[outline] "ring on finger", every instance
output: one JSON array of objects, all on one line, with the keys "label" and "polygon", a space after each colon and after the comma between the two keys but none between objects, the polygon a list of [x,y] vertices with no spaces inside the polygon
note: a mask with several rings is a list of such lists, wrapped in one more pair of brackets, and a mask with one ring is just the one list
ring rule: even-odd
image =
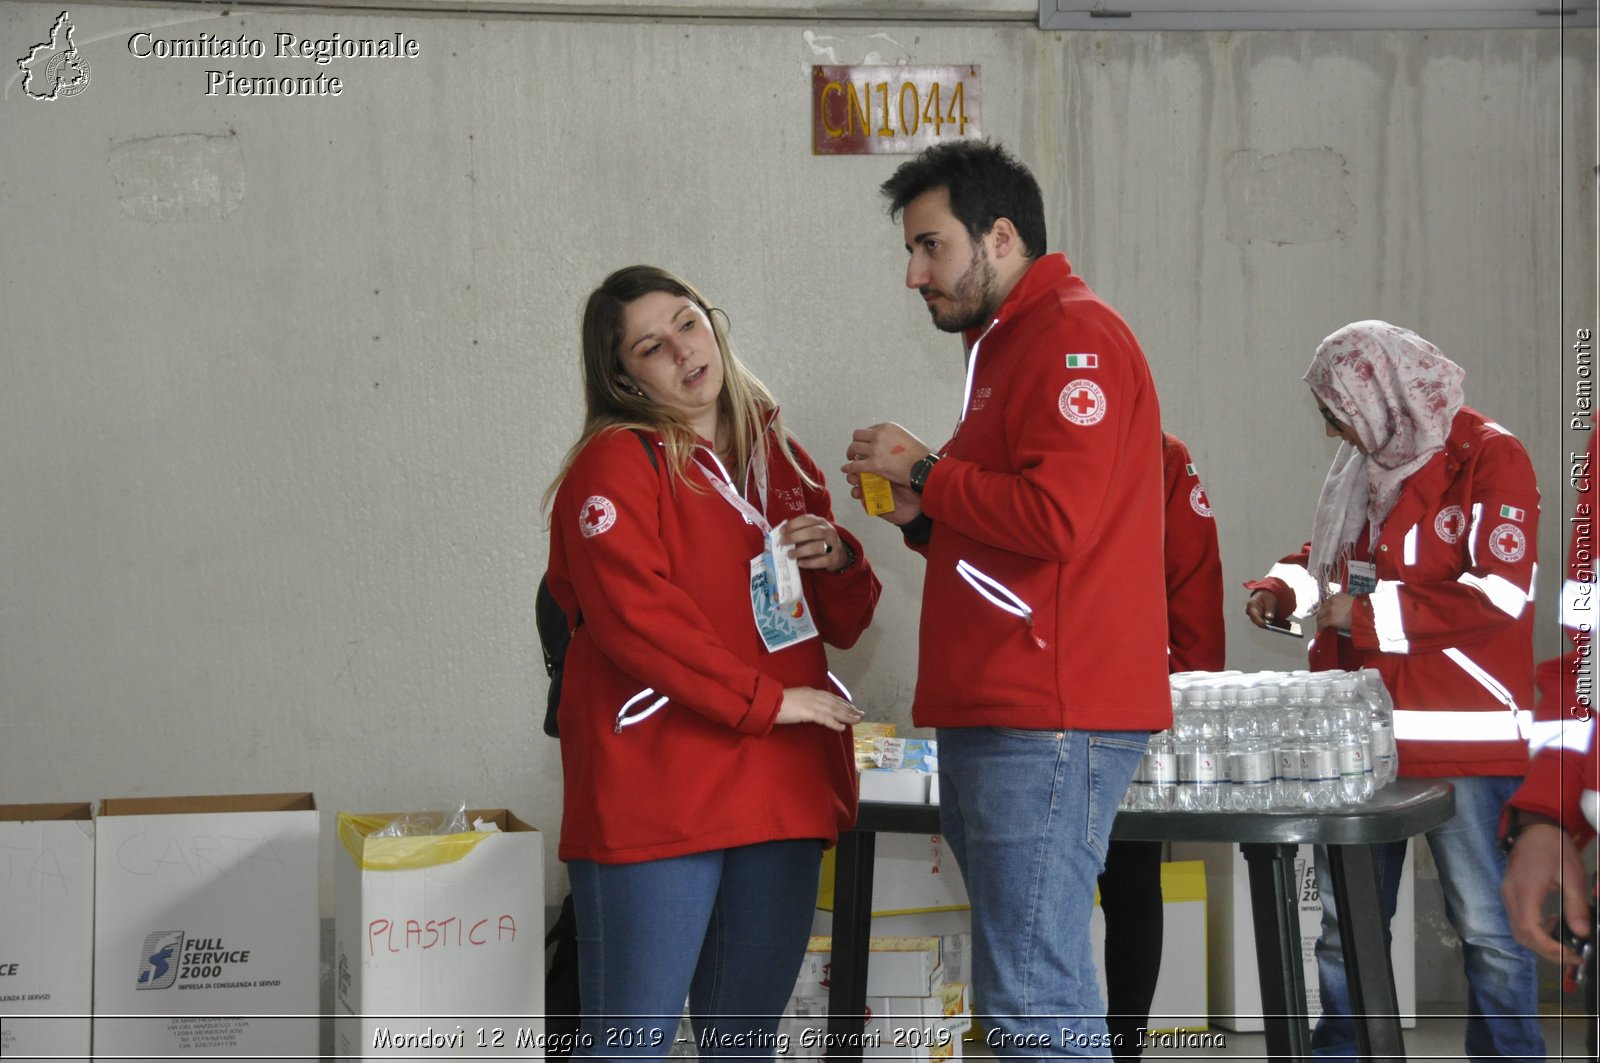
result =
[{"label": "ring on finger", "polygon": [[823,552],[824,556],[831,554],[833,549],[832,544],[825,542]]}]

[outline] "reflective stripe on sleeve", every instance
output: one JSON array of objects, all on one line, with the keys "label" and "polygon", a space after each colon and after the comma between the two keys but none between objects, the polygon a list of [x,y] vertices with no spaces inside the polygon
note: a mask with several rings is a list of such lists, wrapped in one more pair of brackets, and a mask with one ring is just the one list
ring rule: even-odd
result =
[{"label": "reflective stripe on sleeve", "polygon": [[1497,574],[1480,577],[1468,572],[1459,576],[1457,581],[1483,592],[1498,609],[1515,620],[1520,617],[1529,601],[1529,596],[1508,580]]},{"label": "reflective stripe on sleeve", "polygon": [[1483,503],[1474,503],[1472,510],[1472,518],[1468,534],[1468,549],[1470,562],[1473,567],[1477,567],[1478,563],[1476,551],[1477,535],[1483,514]]},{"label": "reflective stripe on sleeve", "polygon": [[1459,743],[1513,741],[1523,741],[1522,729],[1531,725],[1532,713],[1525,710],[1512,714],[1496,710],[1461,711],[1405,710],[1395,709],[1394,714],[1394,733],[1397,740]]},{"label": "reflective stripe on sleeve", "polygon": [[1368,596],[1373,609],[1375,633],[1382,653],[1409,653],[1409,644],[1402,620],[1399,593],[1402,583],[1398,581],[1380,580],[1372,593]]},{"label": "reflective stripe on sleeve", "polygon": [[1545,749],[1555,749],[1574,752],[1580,754],[1587,754],[1592,744],[1595,731],[1595,720],[1564,719],[1559,721],[1536,721],[1533,726],[1530,755],[1534,755]]},{"label": "reflective stripe on sleeve", "polygon": [[1415,565],[1417,561],[1418,535],[1419,526],[1414,524],[1407,533],[1404,539],[1403,549],[1404,555],[1404,563],[1409,566]]},{"label": "reflective stripe on sleeve", "polygon": [[1304,566],[1280,562],[1273,565],[1267,574],[1269,578],[1276,578],[1288,585],[1297,598],[1296,609],[1302,613],[1319,601],[1320,593],[1315,579]]}]

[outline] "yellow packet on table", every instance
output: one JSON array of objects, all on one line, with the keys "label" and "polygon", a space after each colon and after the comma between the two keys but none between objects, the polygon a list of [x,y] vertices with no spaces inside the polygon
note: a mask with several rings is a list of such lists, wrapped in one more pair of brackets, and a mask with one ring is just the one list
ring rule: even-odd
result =
[{"label": "yellow packet on table", "polygon": [[884,515],[893,511],[894,507],[892,484],[885,478],[876,474],[862,472],[860,476],[860,484],[862,491],[862,501],[867,514],[874,516]]}]

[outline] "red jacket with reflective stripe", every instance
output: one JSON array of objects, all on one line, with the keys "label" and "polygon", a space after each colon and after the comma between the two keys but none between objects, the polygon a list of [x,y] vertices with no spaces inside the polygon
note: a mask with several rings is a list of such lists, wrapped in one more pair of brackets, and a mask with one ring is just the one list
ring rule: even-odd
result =
[{"label": "red jacket with reflective stripe", "polygon": [[1169,636],[1169,671],[1219,671],[1225,668],[1225,638],[1223,612],[1223,583],[1217,531],[1208,500],[1186,445],[1174,435],[1163,433],[1163,457],[1165,496],[1165,579]]},{"label": "red jacket with reflective stripe", "polygon": [[[1400,775],[1419,777],[1521,775],[1526,771],[1533,699],[1532,626],[1539,497],[1532,465],[1520,441],[1473,409],[1462,407],[1445,447],[1406,481],[1374,550],[1365,531],[1357,540],[1354,560],[1375,562],[1379,589],[1356,599],[1351,635],[1320,631],[1309,650],[1313,670],[1378,668],[1395,703]],[[1281,616],[1296,611],[1296,594],[1283,578],[1271,577],[1246,585],[1275,592]],[[1282,563],[1305,567],[1310,544]]]},{"label": "red jacket with reflective stripe", "polygon": [[1600,511],[1600,469],[1595,469],[1596,441],[1592,434],[1586,458],[1572,463],[1569,484],[1576,489],[1561,618],[1571,644],[1560,656],[1541,663],[1537,672],[1539,698],[1534,729],[1533,754],[1525,780],[1509,804],[1557,819],[1582,847],[1594,833],[1594,826],[1583,814],[1581,803],[1585,791],[1600,791],[1600,746],[1596,733],[1594,632],[1600,625],[1596,596],[1596,516]]},{"label": "red jacket with reflective stripe", "polygon": [[1159,406],[1146,359],[1127,324],[1073,272],[1064,255],[1041,257],[1016,281],[987,330],[970,332],[971,394],[962,422],[928,477],[921,505],[933,524],[927,544],[914,722],[923,727],[1001,726],[1025,729],[1160,730],[1172,722],[1167,679],[1166,597],[1162,568],[1163,505]]},{"label": "red jacket with reflective stripe", "polygon": [[[663,453],[653,467],[634,432],[620,430],[595,437],[580,452],[557,493],[552,512],[549,587],[569,618],[581,617],[567,654],[559,710],[564,796],[559,858],[628,863],[790,838],[833,840],[856,819],[856,781],[852,734],[813,724],[774,726],[785,686],[830,689],[824,643],[848,648],[873,616],[880,586],[856,538],[839,527],[860,561],[837,575],[801,570],[805,597],[821,637],[768,652],[757,630],[752,610],[750,561],[762,553],[764,535],[714,490],[697,467],[687,473],[699,488],[671,479]],[[765,514],[773,525],[802,511],[833,519],[829,493],[804,483],[781,453],[770,430],[765,437],[770,475]],[[624,705],[648,690],[626,713],[641,717],[658,696],[669,699],[661,710],[618,729]],[[796,445],[801,464],[819,485],[825,477]],[[746,498],[759,507],[758,493],[746,489]]]}]

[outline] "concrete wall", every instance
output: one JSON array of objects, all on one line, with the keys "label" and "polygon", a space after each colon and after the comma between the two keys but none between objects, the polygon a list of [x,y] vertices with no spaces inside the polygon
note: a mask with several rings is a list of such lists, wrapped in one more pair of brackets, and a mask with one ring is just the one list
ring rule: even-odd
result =
[{"label": "concrete wall", "polygon": [[[1565,468],[1575,329],[1595,326],[1593,32],[1041,34],[1017,0],[895,16],[912,5],[840,5],[837,19],[588,17],[574,4],[546,17],[75,4],[70,13],[92,80],[76,97],[30,100],[15,73],[0,83],[0,321],[0,543],[0,802],[307,788],[327,812],[324,895],[330,897],[334,811],[504,804],[553,834],[560,818],[558,751],[537,729],[545,689],[531,607],[548,544],[539,499],[580,424],[576,323],[582,298],[610,268],[645,260],[683,271],[728,310],[741,354],[780,396],[791,425],[826,466],[836,468],[852,427],[890,418],[939,443],[953,424],[963,380],[959,349],[901,286],[904,251],[874,192],[900,159],[810,155],[808,77],[812,62],[983,65],[983,128],[1029,161],[1045,186],[1052,241],[1133,324],[1154,363],[1168,426],[1191,443],[1218,515],[1230,588],[1302,541],[1332,449],[1298,379],[1317,341],[1345,321],[1378,315],[1416,328],[1467,368],[1467,396],[1526,440],[1546,495],[1538,652],[1555,653]],[[887,586],[878,625],[836,668],[872,716],[907,723],[921,563],[845,501],[842,520],[865,538]],[[159,37],[407,34],[421,43],[415,61],[136,59],[127,40],[142,29]],[[337,99],[206,96],[207,68],[248,76],[336,74],[345,84]],[[1245,669],[1298,667],[1298,646],[1246,629],[1230,604],[1231,665]],[[61,6],[21,1],[0,8],[0,41],[10,57],[47,38]]]}]

